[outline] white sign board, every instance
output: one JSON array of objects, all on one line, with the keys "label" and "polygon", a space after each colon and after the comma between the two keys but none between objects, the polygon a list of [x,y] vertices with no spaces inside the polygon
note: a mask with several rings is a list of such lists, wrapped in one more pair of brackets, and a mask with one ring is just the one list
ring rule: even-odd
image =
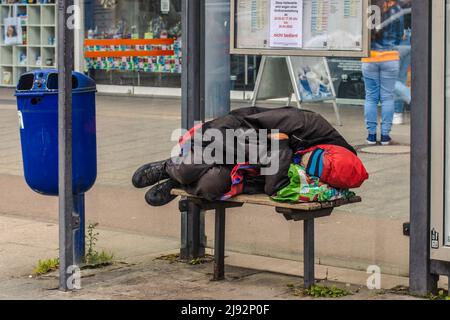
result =
[{"label": "white sign board", "polygon": [[277,0],[271,1],[270,18],[270,42],[269,40],[270,47],[289,48],[301,48],[303,36],[302,32],[303,28],[303,0]]},{"label": "white sign board", "polygon": [[370,30],[366,27],[368,19],[369,0],[232,0],[232,53],[241,54],[281,55],[286,56],[292,55],[341,56],[365,57],[369,55],[370,37]]}]

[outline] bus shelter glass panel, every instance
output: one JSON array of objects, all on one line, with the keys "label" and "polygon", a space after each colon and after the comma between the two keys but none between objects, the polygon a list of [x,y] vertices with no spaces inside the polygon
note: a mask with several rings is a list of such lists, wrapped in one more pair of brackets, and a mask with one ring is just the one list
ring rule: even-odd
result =
[{"label": "bus shelter glass panel", "polygon": [[446,107],[446,149],[445,172],[446,177],[445,196],[445,233],[446,245],[450,247],[450,114],[449,110],[450,106],[450,78],[449,80],[450,72],[450,53],[448,49],[448,46],[450,42],[450,1],[447,0],[446,3],[446,74],[445,78],[446,84]]}]

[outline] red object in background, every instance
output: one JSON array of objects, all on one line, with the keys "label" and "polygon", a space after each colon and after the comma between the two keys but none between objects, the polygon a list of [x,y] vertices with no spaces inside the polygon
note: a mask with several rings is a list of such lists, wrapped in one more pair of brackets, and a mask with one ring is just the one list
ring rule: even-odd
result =
[{"label": "red object in background", "polygon": [[108,48],[107,50],[95,51],[85,51],[85,58],[96,58],[119,57],[139,57],[162,56],[173,56],[176,52],[173,50],[164,50],[160,49],[150,50],[109,50],[109,47],[114,46],[133,46],[136,48],[148,45],[156,46],[162,46],[173,45],[176,39],[86,39],[84,42],[85,47],[99,47]]}]

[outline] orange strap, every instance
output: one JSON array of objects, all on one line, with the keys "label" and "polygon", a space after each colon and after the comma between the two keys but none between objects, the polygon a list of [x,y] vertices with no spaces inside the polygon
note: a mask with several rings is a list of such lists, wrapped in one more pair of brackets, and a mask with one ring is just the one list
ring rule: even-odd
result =
[{"label": "orange strap", "polygon": [[173,39],[86,39],[84,42],[85,46],[112,46],[133,45],[170,45],[174,44],[175,40]]},{"label": "orange strap", "polygon": [[362,62],[367,63],[385,62],[392,61],[396,61],[400,60],[400,55],[398,51],[371,51],[371,53],[370,57],[362,59]]}]

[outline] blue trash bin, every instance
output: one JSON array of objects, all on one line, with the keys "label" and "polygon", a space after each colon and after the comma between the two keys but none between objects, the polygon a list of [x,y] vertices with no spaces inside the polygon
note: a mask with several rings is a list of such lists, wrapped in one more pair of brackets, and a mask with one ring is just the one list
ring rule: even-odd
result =
[{"label": "blue trash bin", "polygon": [[[22,75],[17,86],[16,93],[20,126],[20,132],[25,179],[30,188],[43,195],[58,196],[58,190],[58,71],[53,69],[33,71]],[[92,79],[80,73],[74,72],[72,78],[73,96],[73,194],[84,194],[94,185],[97,175],[96,125],[95,104],[96,84]]]}]

